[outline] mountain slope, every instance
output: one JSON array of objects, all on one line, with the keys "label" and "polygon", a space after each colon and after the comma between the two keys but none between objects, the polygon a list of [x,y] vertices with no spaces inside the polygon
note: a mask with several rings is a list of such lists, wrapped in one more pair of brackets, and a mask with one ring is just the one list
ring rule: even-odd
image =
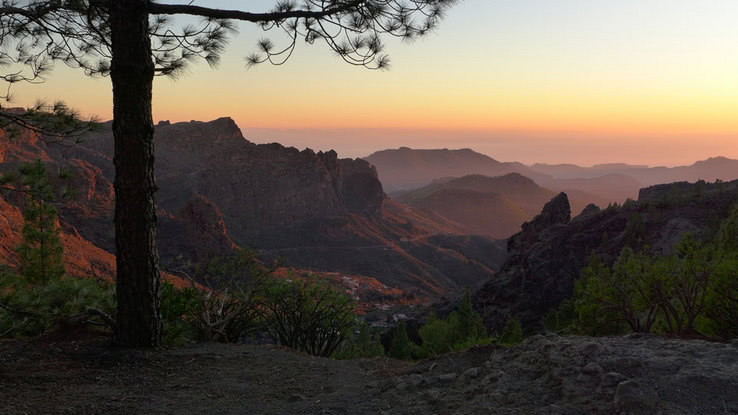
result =
[{"label": "mountain slope", "polygon": [[[159,245],[163,264],[179,268],[182,263],[230,250],[237,246],[255,248],[266,261],[286,254],[289,266],[299,269],[342,273],[373,278],[389,287],[409,291],[422,298],[430,299],[464,287],[477,287],[490,278],[505,251],[489,238],[460,237],[461,227],[452,221],[387,200],[374,168],[364,160],[339,159],[335,152],[300,151],[277,144],[257,145],[247,141],[231,118],[222,118],[211,122],[161,123],[156,128],[156,167],[158,186]],[[37,155],[54,166],[73,167],[75,174],[70,185],[80,190],[74,198],[61,209],[61,220],[78,230],[81,236],[109,252],[114,252],[112,217],[113,193],[112,135],[109,122],[100,131],[86,137],[83,143],[71,147],[51,146],[31,136],[18,143],[0,142],[4,160],[0,168],[11,169]]]},{"label": "mountain slope", "polygon": [[[479,175],[471,175],[453,179],[436,180],[432,184],[418,189],[393,193],[391,196],[404,203],[438,214],[462,225],[467,232],[474,234],[482,234],[501,239],[507,238],[520,230],[520,226],[527,220],[531,220],[556,193],[537,184],[532,180],[517,173],[511,173],[503,176],[491,177]],[[572,204],[572,212],[580,213],[588,203],[596,203],[605,206],[613,202],[582,191],[566,189]]]},{"label": "mountain slope", "polygon": [[386,191],[391,192],[401,190],[406,190],[424,186],[435,180],[446,177],[459,177],[474,174],[489,176],[500,176],[510,173],[518,173],[534,179],[546,178],[546,175],[537,172],[520,163],[512,163],[500,162],[488,156],[476,152],[470,149],[451,150],[445,149],[437,149],[421,150],[402,147],[398,149],[390,149],[376,152],[364,159],[377,168],[379,177]]},{"label": "mountain slope", "polygon": [[[604,207],[611,203],[617,203],[621,204],[628,199],[637,199],[639,190],[644,187],[642,183],[628,175],[622,174],[612,173],[596,177],[562,178],[541,181],[540,185],[553,190],[566,192],[573,199],[575,194],[581,200]],[[574,213],[582,210],[574,207],[576,203],[572,203],[572,209]]]},{"label": "mountain slope", "polygon": [[530,179],[516,173],[511,173],[505,176],[491,177],[479,175],[471,175],[453,179],[439,180],[427,186],[412,191],[398,192],[393,195],[398,201],[436,213],[463,225],[471,233],[485,234],[497,238],[505,238],[518,231],[521,224],[536,214],[544,203],[552,197],[554,193],[537,185]]}]

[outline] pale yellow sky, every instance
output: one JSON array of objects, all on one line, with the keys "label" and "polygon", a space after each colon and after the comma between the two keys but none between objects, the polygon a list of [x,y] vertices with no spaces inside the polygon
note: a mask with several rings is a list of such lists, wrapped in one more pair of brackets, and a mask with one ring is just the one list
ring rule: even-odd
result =
[{"label": "pale yellow sky", "polygon": [[[277,141],[303,148],[336,149],[344,156],[364,156],[377,149],[407,145],[415,147],[471,147],[502,160],[592,163],[617,161],[674,165],[716,155],[738,158],[738,24],[738,2],[722,0],[606,0],[563,0],[549,3],[536,0],[465,0],[452,10],[437,32],[412,44],[392,41],[387,44],[394,64],[389,72],[375,72],[347,66],[322,46],[299,45],[293,60],[282,67],[260,66],[246,71],[243,60],[262,34],[252,26],[242,26],[217,72],[200,63],[179,80],[158,79],[155,85],[154,118],[176,121],[206,120],[230,115],[238,122],[247,137],[255,141]],[[20,88],[16,91],[20,104],[41,97],[51,100],[62,98],[85,113],[111,117],[111,97],[109,79],[87,79],[79,72],[59,67],[44,85]],[[197,4],[233,8],[243,3],[230,0],[200,0]],[[269,0],[258,0],[254,7],[268,8]]]}]

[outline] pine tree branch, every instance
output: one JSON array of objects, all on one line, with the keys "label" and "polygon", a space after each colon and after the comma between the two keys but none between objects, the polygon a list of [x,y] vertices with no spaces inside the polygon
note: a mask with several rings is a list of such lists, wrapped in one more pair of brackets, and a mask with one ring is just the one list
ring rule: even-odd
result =
[{"label": "pine tree branch", "polygon": [[218,19],[229,19],[259,23],[260,22],[268,22],[279,21],[291,18],[307,18],[320,19],[352,10],[366,2],[366,0],[357,0],[344,3],[341,5],[327,8],[319,11],[305,10],[304,9],[278,12],[257,13],[253,13],[236,10],[217,9],[187,4],[171,4],[149,3],[149,13],[156,15],[170,15],[183,14]]}]

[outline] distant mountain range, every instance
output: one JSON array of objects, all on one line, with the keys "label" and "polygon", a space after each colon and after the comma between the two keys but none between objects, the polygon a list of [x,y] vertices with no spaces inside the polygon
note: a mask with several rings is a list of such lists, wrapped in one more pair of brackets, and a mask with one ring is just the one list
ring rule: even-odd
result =
[{"label": "distant mountain range", "polygon": [[402,147],[398,149],[381,150],[365,158],[375,167],[386,191],[410,190],[428,185],[436,180],[475,174],[493,177],[513,173],[518,173],[533,180],[539,185],[553,191],[565,191],[576,199],[589,199],[593,203],[600,205],[613,202],[622,203],[628,198],[636,199],[640,188],[656,184],[699,180],[714,181],[718,179],[726,181],[738,179],[738,160],[720,157],[699,161],[689,166],[673,167],[652,167],[619,163],[603,164],[586,167],[569,164],[535,164],[530,166],[517,162],[501,162],[488,156],[469,149],[452,150],[444,149],[418,150]]},{"label": "distant mountain range", "polygon": [[384,150],[376,152],[364,159],[377,168],[379,178],[387,192],[393,192],[401,190],[410,190],[427,185],[435,180],[452,177],[460,177],[475,174],[493,177],[500,176],[510,173],[518,173],[535,180],[546,178],[547,174],[542,174],[521,163],[514,162],[510,163],[500,162],[488,156],[469,149],[450,150],[446,149],[417,150],[404,147],[393,150]]},{"label": "distant mountain range", "polygon": [[683,181],[695,182],[701,179],[710,182],[720,179],[725,181],[729,181],[738,178],[738,160],[731,159],[724,157],[714,157],[706,160],[696,162],[688,166],[668,167],[660,166],[652,167],[640,165],[630,165],[621,163],[605,164],[600,164],[589,167],[584,167],[568,164],[551,165],[547,164],[535,164],[529,167],[534,171],[550,176],[555,179],[594,178],[609,175],[618,175],[629,176],[646,186]]}]

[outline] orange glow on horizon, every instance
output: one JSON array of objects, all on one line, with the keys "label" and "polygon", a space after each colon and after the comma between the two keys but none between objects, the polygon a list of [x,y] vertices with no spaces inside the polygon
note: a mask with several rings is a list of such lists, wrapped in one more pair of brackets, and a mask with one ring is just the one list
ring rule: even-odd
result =
[{"label": "orange glow on horizon", "polygon": [[[584,144],[595,141],[601,146],[615,146],[620,141],[642,142],[654,160],[666,160],[661,144],[680,141],[684,152],[738,157],[738,33],[734,27],[738,14],[738,2],[669,0],[604,2],[565,0],[550,4],[534,0],[504,1],[466,0],[453,9],[436,33],[410,45],[400,42],[387,42],[394,66],[390,72],[373,72],[345,65],[324,48],[299,46],[289,64],[277,67],[261,66],[245,71],[243,59],[263,33],[253,26],[243,26],[216,71],[197,64],[179,81],[157,78],[154,87],[154,116],[156,120],[210,120],[225,116],[233,117],[243,130],[270,130],[270,140],[288,140],[273,134],[281,130],[312,130],[311,135],[303,135],[303,146],[347,148],[350,155],[365,151],[369,135],[343,136],[330,143],[319,137],[335,130],[371,129],[416,135],[421,132],[434,139],[412,141],[415,146],[459,148],[469,141],[465,137],[515,136],[520,138]],[[108,79],[91,79],[59,64],[44,85],[18,87],[14,93],[28,106],[38,97],[51,101],[62,98],[85,114],[96,114],[105,119],[111,118],[111,87]],[[394,146],[398,140],[384,140],[372,138],[378,147]],[[509,159],[522,159],[535,149],[524,149]]]}]

